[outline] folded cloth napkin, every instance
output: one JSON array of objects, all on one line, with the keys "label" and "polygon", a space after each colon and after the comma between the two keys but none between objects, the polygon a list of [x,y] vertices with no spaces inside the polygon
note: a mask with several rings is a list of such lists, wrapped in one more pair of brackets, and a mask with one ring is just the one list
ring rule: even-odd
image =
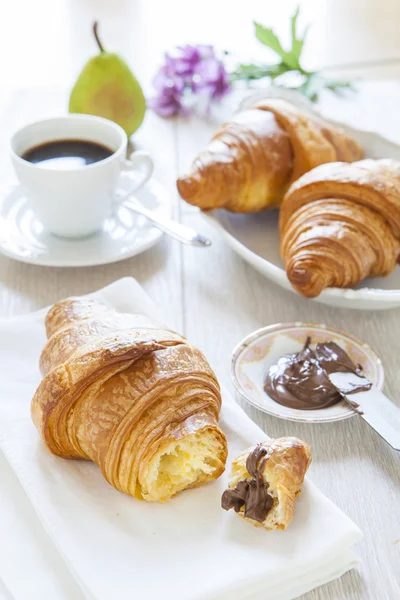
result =
[{"label": "folded cloth napkin", "polygon": [[0,452],[0,571],[0,600],[12,600],[16,599],[33,600],[84,600],[85,596],[60,555],[54,548],[54,544],[42,526],[31,503],[3,454]]},{"label": "folded cloth napkin", "polygon": [[[289,600],[341,575],[358,563],[350,547],[361,536],[358,528],[307,480],[299,497],[294,521],[286,532],[259,529],[220,508],[220,497],[227,484],[227,473],[216,481],[197,489],[187,490],[166,504],[145,503],[118,492],[105,481],[97,467],[90,462],[65,460],[52,456],[44,446],[30,418],[30,401],[40,380],[38,359],[45,340],[44,321],[46,310],[0,322],[0,447],[19,480],[37,514],[38,520],[24,507],[25,527],[17,526],[7,510],[0,511],[1,550],[0,557],[0,577],[15,600],[32,600],[36,598],[110,600],[142,598],[172,600],[251,600],[256,599]],[[231,458],[250,445],[266,439],[266,435],[253,423],[224,390],[221,426],[227,436]],[[121,311],[144,313],[160,320],[160,313],[135,280],[126,277],[91,295]],[[5,557],[5,541],[15,555],[26,557],[42,586],[40,594],[32,583],[29,594],[9,572],[9,561]],[[38,544],[41,552],[34,553],[34,544]],[[44,529],[39,536],[39,520]],[[26,503],[26,498],[19,498],[20,503]]]}]

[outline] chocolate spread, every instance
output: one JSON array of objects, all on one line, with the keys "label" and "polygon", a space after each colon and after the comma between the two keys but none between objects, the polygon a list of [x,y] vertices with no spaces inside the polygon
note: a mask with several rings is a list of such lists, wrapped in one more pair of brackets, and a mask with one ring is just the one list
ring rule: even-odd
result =
[{"label": "chocolate spread", "polygon": [[248,456],[246,462],[246,468],[252,479],[239,481],[235,488],[225,490],[222,496],[221,505],[223,509],[228,510],[232,508],[238,513],[244,505],[244,516],[262,523],[273,506],[273,498],[268,492],[268,484],[263,479],[263,473],[265,464],[269,457],[268,449],[259,443],[255,448]]},{"label": "chocolate spread", "polygon": [[330,382],[329,374],[340,372],[350,372],[362,377],[362,369],[360,365],[356,366],[344,350],[334,342],[318,343],[314,352],[310,347],[311,338],[307,338],[304,347],[300,352],[283,356],[275,363],[269,367],[265,380],[264,389],[271,398],[282,405],[292,408],[305,410],[320,409],[331,406],[344,399],[354,408],[358,406],[345,397],[349,394],[369,390],[373,384],[362,378],[359,385],[354,385],[351,390],[346,390],[346,396]]}]

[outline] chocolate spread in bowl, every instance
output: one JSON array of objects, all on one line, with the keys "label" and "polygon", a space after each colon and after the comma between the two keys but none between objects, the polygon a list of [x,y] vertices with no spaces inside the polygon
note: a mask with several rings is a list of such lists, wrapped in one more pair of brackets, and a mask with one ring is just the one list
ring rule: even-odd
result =
[{"label": "chocolate spread in bowl", "polygon": [[[346,396],[330,382],[329,374],[340,372],[350,372],[362,377],[362,369],[360,365],[356,366],[344,350],[334,342],[326,342],[317,344],[315,351],[310,348],[311,338],[307,338],[303,349],[299,352],[283,356],[275,363],[270,366],[266,375],[264,387],[265,391],[273,400],[287,407],[303,410],[311,410],[327,408],[346,398],[347,394],[365,391],[371,388],[372,384],[363,378],[359,385],[355,385],[351,391],[346,391]],[[353,403],[349,402],[354,407]]]}]

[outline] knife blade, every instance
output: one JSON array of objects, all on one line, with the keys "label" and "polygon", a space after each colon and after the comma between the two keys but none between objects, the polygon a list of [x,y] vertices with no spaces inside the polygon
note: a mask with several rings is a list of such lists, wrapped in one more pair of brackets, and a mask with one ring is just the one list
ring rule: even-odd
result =
[{"label": "knife blade", "polygon": [[345,373],[341,372],[328,375],[330,380],[341,393],[347,396],[350,403],[356,403],[360,408],[356,410],[364,420],[391,446],[396,450],[400,451],[400,410],[391,400],[375,387],[373,386],[368,390],[355,393],[351,393],[352,389],[360,384],[360,380],[367,382],[366,378],[358,376],[352,373]]}]

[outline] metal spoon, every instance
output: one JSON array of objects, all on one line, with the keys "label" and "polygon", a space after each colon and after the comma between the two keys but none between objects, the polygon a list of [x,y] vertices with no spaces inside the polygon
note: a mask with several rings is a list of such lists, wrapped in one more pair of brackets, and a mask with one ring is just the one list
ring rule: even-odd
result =
[{"label": "metal spoon", "polygon": [[198,247],[207,247],[211,245],[211,240],[200,234],[199,234],[193,229],[174,220],[165,217],[161,217],[152,211],[145,208],[137,201],[131,197],[124,203],[124,207],[125,207],[134,212],[140,214],[148,219],[158,228],[175,239],[182,243]]}]

